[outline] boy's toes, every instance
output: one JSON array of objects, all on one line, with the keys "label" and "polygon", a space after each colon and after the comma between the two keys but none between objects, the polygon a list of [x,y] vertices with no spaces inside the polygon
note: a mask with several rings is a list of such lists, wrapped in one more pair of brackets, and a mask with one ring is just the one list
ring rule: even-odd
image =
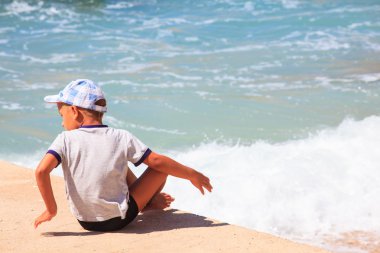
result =
[{"label": "boy's toes", "polygon": [[168,207],[171,205],[171,204],[175,199],[170,195],[166,193],[160,193],[160,195],[164,198],[163,201],[165,202],[165,206]]},{"label": "boy's toes", "polygon": [[171,195],[164,193],[159,193],[154,196],[149,203],[143,210],[143,211],[154,210],[162,210],[169,207],[174,200],[174,199]]},{"label": "boy's toes", "polygon": [[166,193],[161,193],[164,198],[165,198],[167,202],[173,202],[175,199],[170,195]]}]

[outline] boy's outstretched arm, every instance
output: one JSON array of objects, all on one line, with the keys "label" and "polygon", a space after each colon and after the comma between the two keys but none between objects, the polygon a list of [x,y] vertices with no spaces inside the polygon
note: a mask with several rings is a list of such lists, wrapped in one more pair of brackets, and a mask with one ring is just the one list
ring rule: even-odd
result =
[{"label": "boy's outstretched arm", "polygon": [[211,192],[212,190],[212,186],[208,177],[205,176],[201,173],[191,168],[181,164],[174,160],[168,157],[152,152],[144,161],[144,163],[153,169],[161,172],[166,174],[181,178],[190,180],[193,185],[200,190],[201,193],[204,194],[204,188]]},{"label": "boy's outstretched arm", "polygon": [[43,199],[46,207],[46,209],[40,216],[35,219],[34,226],[36,228],[43,222],[49,221],[56,215],[57,211],[57,207],[52,188],[50,178],[50,172],[57,166],[58,162],[54,156],[50,154],[46,154],[44,158],[42,159],[35,172],[37,184]]}]

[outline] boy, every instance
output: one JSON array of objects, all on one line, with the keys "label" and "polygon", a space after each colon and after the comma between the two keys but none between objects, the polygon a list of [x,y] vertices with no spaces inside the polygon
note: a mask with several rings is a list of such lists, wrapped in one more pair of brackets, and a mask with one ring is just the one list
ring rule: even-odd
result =
[{"label": "boy", "polygon": [[[50,172],[61,163],[64,175],[67,198],[72,212],[84,229],[92,231],[111,231],[123,228],[133,220],[139,212],[145,209],[162,209],[168,207],[174,199],[169,195],[160,192],[166,181],[167,176],[170,175],[188,180],[204,194],[204,188],[211,192],[212,187],[208,178],[199,172],[181,164],[165,156],[155,153],[134,136],[125,130],[111,128],[102,124],[102,115],[107,111],[105,97],[99,86],[87,79],[79,79],[69,83],[58,95],[48,96],[43,99],[49,103],[56,103],[62,119],[62,125],[67,131],[62,132],[54,141],[38,166],[35,173],[37,183],[46,207],[45,211],[35,219],[34,225],[36,229],[42,222],[50,221],[57,214],[57,208],[50,181]],[[146,164],[148,168],[138,179],[132,174],[127,165],[128,160],[137,166],[142,163]]]}]

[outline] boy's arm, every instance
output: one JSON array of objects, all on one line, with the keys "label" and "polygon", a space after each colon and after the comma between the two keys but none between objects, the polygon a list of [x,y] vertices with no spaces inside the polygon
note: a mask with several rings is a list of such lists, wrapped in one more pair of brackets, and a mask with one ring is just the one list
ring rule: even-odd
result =
[{"label": "boy's arm", "polygon": [[204,193],[204,187],[210,192],[212,191],[212,186],[211,186],[209,178],[205,176],[201,173],[191,168],[181,164],[174,160],[168,157],[158,154],[154,152],[150,152],[152,153],[144,160],[144,163],[153,169],[161,172],[166,174],[181,178],[190,180],[193,185],[200,190],[203,195]]},{"label": "boy's arm", "polygon": [[45,204],[46,209],[40,216],[36,218],[34,223],[34,227],[37,228],[42,222],[49,221],[56,215],[57,211],[57,205],[54,197],[50,179],[50,172],[57,166],[58,162],[54,156],[50,154],[46,154],[44,158],[42,159],[35,172],[36,180],[39,189]]}]

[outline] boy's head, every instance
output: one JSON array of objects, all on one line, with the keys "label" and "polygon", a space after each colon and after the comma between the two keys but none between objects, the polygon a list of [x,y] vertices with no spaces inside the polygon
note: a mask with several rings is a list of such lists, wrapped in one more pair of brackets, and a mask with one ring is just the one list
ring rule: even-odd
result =
[{"label": "boy's head", "polygon": [[76,129],[82,125],[93,122],[97,122],[101,123],[103,113],[107,111],[106,102],[104,94],[98,85],[96,85],[93,81],[86,79],[79,79],[71,82],[57,95],[46,96],[44,100],[49,103],[56,103],[58,107],[59,112],[63,118],[63,126],[68,130]]}]

